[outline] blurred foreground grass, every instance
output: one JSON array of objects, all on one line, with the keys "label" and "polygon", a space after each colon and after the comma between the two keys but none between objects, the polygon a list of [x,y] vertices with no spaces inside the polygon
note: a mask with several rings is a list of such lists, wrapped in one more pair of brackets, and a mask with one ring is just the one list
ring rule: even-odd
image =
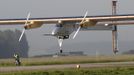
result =
[{"label": "blurred foreground grass", "polygon": [[69,69],[55,70],[46,70],[42,71],[44,70],[36,71],[24,71],[12,72],[0,73],[0,75],[134,75],[134,68],[132,67],[115,67],[117,66],[108,68],[107,67],[105,68],[88,68],[74,69]]},{"label": "blurred foreground grass", "polygon": [[[95,63],[110,62],[115,62],[130,61],[134,61],[134,55],[113,55],[111,56],[69,56],[55,57],[47,57],[33,58],[21,58],[22,66],[28,66],[43,65],[47,65],[62,64],[70,64],[85,63]],[[0,66],[15,66],[14,63],[14,59],[0,59]]]}]

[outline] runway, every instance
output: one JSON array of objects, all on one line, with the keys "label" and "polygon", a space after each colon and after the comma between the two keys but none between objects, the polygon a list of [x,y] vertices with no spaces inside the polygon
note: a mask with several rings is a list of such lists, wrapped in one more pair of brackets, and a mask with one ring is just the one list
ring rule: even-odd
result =
[{"label": "runway", "polygon": [[34,66],[22,66],[8,67],[0,67],[0,72],[6,72],[21,71],[25,71],[38,70],[42,70],[57,69],[63,69],[72,68],[76,68],[76,65],[80,65],[81,68],[87,68],[102,67],[117,67],[130,66],[134,66],[134,62],[111,62],[109,63],[93,63],[79,64],[70,64],[56,65],[48,65]]}]

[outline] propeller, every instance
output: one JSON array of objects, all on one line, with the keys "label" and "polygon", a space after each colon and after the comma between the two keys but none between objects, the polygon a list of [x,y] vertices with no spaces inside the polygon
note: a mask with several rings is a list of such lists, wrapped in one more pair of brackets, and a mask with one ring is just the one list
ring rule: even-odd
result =
[{"label": "propeller", "polygon": [[54,28],[51,33],[53,35],[54,35],[57,28]]},{"label": "propeller", "polygon": [[88,13],[88,12],[87,10],[81,22],[80,23],[78,28],[76,32],[73,37],[73,39],[76,37],[81,28],[81,24],[83,24]]},{"label": "propeller", "polygon": [[[27,26],[28,25],[28,21],[30,17],[31,13],[29,12],[26,19],[24,26]],[[19,39],[19,43],[20,42],[25,32],[25,28],[24,28]]]}]

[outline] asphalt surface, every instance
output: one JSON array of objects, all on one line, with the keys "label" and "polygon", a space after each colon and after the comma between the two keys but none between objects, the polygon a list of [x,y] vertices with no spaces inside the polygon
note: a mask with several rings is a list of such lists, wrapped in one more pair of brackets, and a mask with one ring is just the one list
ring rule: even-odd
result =
[{"label": "asphalt surface", "polygon": [[0,72],[6,72],[21,71],[25,71],[38,70],[42,70],[57,69],[61,69],[72,68],[76,68],[77,65],[80,65],[80,68],[87,68],[102,67],[115,67],[130,66],[134,66],[134,62],[111,62],[109,63],[94,63],[80,64],[71,64],[57,65],[48,65],[34,66],[22,66],[8,67],[0,67]]}]

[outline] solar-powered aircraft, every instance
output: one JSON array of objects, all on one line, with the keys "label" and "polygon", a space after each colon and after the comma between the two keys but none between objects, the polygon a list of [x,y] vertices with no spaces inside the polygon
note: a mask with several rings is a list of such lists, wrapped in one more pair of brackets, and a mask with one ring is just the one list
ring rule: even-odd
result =
[{"label": "solar-powered aircraft", "polygon": [[[47,34],[44,35],[49,36],[53,36],[57,38],[58,40],[59,45],[60,49],[60,52],[62,52],[62,46],[63,40],[68,39],[69,39],[71,34],[74,32],[75,32],[72,38],[74,39],[78,34],[79,31],[97,30],[115,30],[115,28],[113,26],[123,25],[134,24],[134,14],[115,15],[107,15],[91,16],[87,16],[88,12],[86,12],[84,16],[80,16],[64,17],[56,17],[40,18],[30,18],[30,12],[27,17],[28,18],[12,19],[0,19],[0,25],[12,25],[10,24],[17,25],[15,24],[20,25],[20,24],[24,25],[24,28],[21,35],[19,39],[20,42],[21,40],[21,39],[26,29],[27,30],[37,28],[42,26],[43,25],[48,24],[53,25],[51,24],[55,24],[55,29],[51,32],[53,33]],[[117,34],[113,36],[117,37],[113,40],[115,47],[114,46],[113,50],[114,53],[118,52],[118,45]],[[117,22],[112,22],[115,21]]]}]

